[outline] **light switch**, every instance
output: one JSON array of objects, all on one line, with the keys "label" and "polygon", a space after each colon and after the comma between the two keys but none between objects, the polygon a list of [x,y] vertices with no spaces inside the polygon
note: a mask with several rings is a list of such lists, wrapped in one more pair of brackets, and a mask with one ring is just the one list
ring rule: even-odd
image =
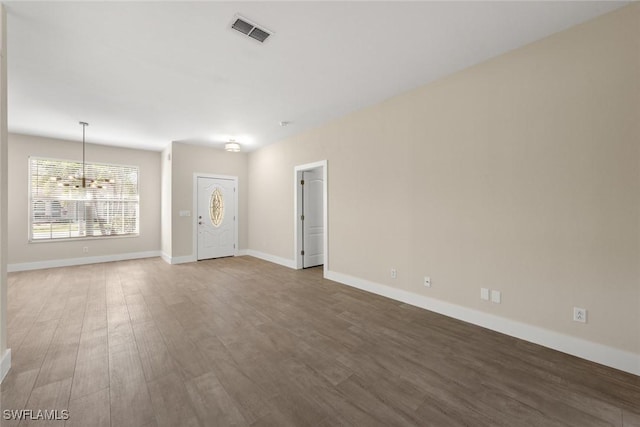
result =
[{"label": "light switch", "polygon": [[191,215],[191,211],[187,210],[183,210],[179,211],[179,216],[182,217],[190,217]]},{"label": "light switch", "polygon": [[501,303],[501,292],[496,290],[492,290],[491,293],[491,301],[495,303]]}]

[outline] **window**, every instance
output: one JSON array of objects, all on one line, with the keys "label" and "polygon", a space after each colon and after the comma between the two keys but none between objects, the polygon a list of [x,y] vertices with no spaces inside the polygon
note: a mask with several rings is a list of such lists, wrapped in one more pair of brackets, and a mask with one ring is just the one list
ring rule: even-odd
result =
[{"label": "window", "polygon": [[224,199],[220,188],[218,187],[212,192],[210,200],[210,218],[212,223],[216,228],[220,226],[224,218]]},{"label": "window", "polygon": [[30,158],[30,218],[29,237],[31,241],[44,241],[81,238],[97,238],[109,236],[130,236],[139,234],[139,206],[138,183],[139,172],[137,167],[94,163],[86,163],[84,168],[85,184],[84,189],[82,183],[82,162],[39,158]]}]

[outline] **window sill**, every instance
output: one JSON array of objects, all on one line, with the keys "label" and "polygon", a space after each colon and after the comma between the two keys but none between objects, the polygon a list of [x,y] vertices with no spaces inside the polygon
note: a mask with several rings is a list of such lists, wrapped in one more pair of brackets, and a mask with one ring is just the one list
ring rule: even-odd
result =
[{"label": "window sill", "polygon": [[117,239],[136,238],[140,236],[138,232],[137,234],[118,235],[108,236],[101,236],[79,237],[64,238],[50,239],[29,239],[28,242],[29,244],[48,243],[57,243],[77,241],[85,241],[106,240]]}]

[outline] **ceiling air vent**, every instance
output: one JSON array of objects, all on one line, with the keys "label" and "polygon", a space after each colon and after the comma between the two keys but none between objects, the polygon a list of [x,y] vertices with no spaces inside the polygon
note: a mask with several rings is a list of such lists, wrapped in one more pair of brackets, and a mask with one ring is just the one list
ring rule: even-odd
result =
[{"label": "ceiling air vent", "polygon": [[231,27],[236,30],[260,42],[264,42],[272,33],[267,30],[259,27],[248,20],[242,17],[236,16],[234,21]]}]

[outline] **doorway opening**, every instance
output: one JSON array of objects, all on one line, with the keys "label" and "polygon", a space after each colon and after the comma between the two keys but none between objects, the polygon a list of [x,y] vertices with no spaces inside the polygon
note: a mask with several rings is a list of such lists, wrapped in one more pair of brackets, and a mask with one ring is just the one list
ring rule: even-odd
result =
[{"label": "doorway opening", "polygon": [[328,234],[327,183],[327,160],[296,166],[294,170],[294,217],[295,221],[294,232],[294,248],[296,264],[296,268],[299,269],[323,266],[323,274],[328,270]]}]

